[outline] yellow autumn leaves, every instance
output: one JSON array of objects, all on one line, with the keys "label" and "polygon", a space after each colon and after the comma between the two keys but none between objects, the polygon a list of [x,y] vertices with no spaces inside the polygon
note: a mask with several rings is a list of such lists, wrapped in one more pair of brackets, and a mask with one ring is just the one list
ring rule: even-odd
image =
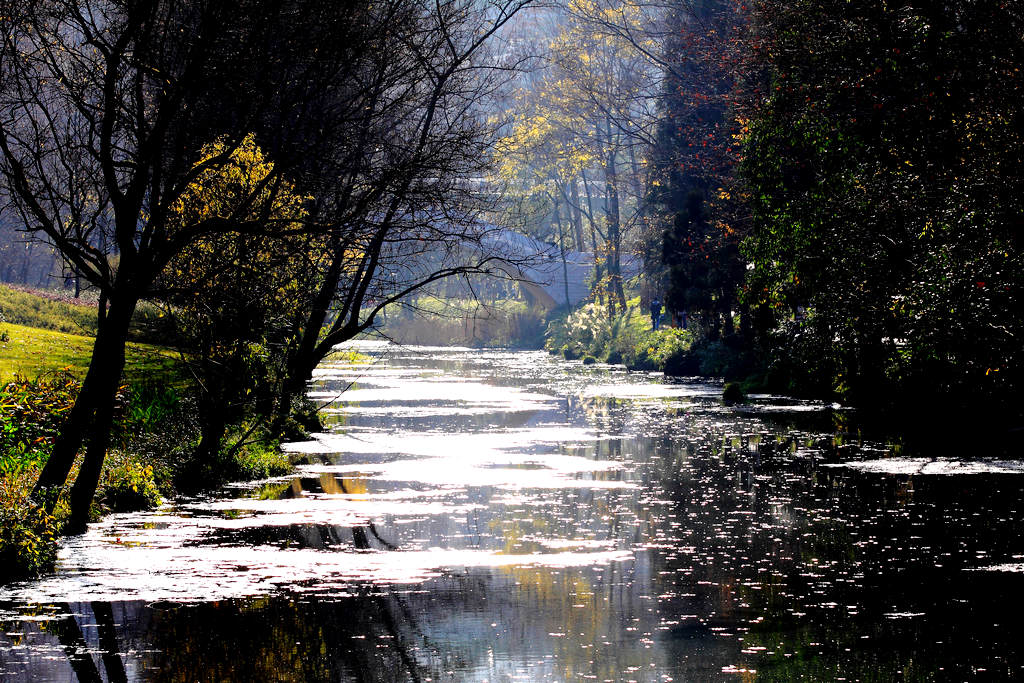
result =
[{"label": "yellow autumn leaves", "polygon": [[193,167],[195,177],[170,207],[176,223],[183,227],[198,224],[215,218],[240,224],[264,218],[275,223],[299,222],[306,217],[305,203],[309,198],[297,194],[292,184],[274,177],[274,164],[268,160],[256,142],[254,134],[250,133],[236,145],[232,146],[222,139],[205,146],[199,159]]}]

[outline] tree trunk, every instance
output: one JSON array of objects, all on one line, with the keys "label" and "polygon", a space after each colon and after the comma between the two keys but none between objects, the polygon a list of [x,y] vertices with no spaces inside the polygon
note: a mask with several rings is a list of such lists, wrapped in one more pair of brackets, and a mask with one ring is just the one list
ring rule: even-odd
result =
[{"label": "tree trunk", "polygon": [[[121,359],[118,365],[117,380],[123,367],[124,346],[131,314],[124,323],[124,330],[119,334],[113,327],[115,319],[106,312],[106,298],[101,296],[98,313],[99,323],[90,363],[76,400],[63,425],[33,491],[33,497],[45,496],[48,510],[52,510],[57,498],[46,491],[55,491],[65,484],[98,405],[102,400],[104,381],[111,371],[110,359],[119,354]],[[118,344],[118,337],[121,337],[119,353],[114,349]]]},{"label": "tree trunk", "polygon": [[566,258],[565,238],[561,214],[560,203],[556,200],[554,204],[554,209],[555,221],[558,227],[560,256],[562,265],[565,301],[567,309],[572,310],[572,303],[570,298]]},{"label": "tree trunk", "polygon": [[30,268],[34,243],[30,240],[26,245],[23,256],[22,269],[20,281],[23,285],[28,285]]},{"label": "tree trunk", "polygon": [[573,178],[569,185],[570,193],[571,213],[572,225],[574,233],[574,239],[576,251],[581,252],[585,251],[585,245],[583,233],[583,229],[582,212],[580,206],[580,198],[577,178]]},{"label": "tree trunk", "polygon": [[722,304],[721,311],[723,318],[723,329],[726,336],[734,335],[735,327],[732,315],[732,297],[728,295],[728,291],[726,287],[720,295],[720,300]]},{"label": "tree trunk", "polygon": [[584,189],[588,207],[587,215],[590,227],[591,246],[594,260],[595,276],[595,295],[598,303],[603,304],[604,300],[603,292],[600,284],[603,278],[602,269],[598,248],[597,237],[598,231],[593,219],[593,205],[592,196],[585,172],[580,174],[584,183]]},{"label": "tree trunk", "polygon": [[[207,463],[214,462],[218,456],[227,428],[227,419],[222,405],[210,405],[204,413],[200,440],[196,453],[196,458],[199,463]],[[209,402],[216,403],[223,399],[218,398]]]},{"label": "tree trunk", "polygon": [[[115,298],[107,315],[102,319],[90,364],[90,374],[95,367],[97,373],[95,390],[90,394],[94,408],[93,420],[89,432],[89,442],[82,465],[71,491],[71,511],[66,530],[70,533],[80,533],[84,531],[89,518],[89,509],[98,485],[107,449],[109,445],[117,394],[124,367],[129,324],[137,302],[137,297]],[[71,454],[72,461],[81,443],[80,437]],[[80,394],[75,406],[83,399]]]},{"label": "tree trunk", "polygon": [[327,316],[340,279],[342,269],[343,249],[336,242],[333,247],[332,260],[314,299],[297,344],[287,361],[285,377],[283,381],[275,416],[272,422],[272,431],[279,431],[284,421],[289,415],[293,398],[305,390],[306,383],[317,363],[314,359],[317,342]]},{"label": "tree trunk", "polygon": [[[608,274],[610,281],[610,292],[621,307],[625,310],[625,299],[622,281],[620,260],[621,240],[621,224],[615,149],[611,132],[611,123],[609,119],[608,124],[607,153],[605,167],[606,213],[609,221],[608,232],[609,253],[607,263]],[[614,313],[614,305],[610,305],[610,311]]]}]

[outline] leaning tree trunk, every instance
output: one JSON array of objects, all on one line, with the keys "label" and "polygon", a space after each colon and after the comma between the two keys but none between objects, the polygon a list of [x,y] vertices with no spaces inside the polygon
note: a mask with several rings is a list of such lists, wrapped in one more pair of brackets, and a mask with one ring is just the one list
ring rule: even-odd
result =
[{"label": "leaning tree trunk", "polygon": [[285,420],[289,417],[293,399],[303,393],[317,363],[315,359],[317,341],[328,315],[333,298],[341,278],[343,263],[343,254],[339,244],[334,244],[332,250],[332,260],[314,297],[308,314],[299,335],[298,342],[287,357],[284,376],[277,401],[276,413],[272,420],[271,431],[280,432]]},{"label": "leaning tree trunk", "polygon": [[115,304],[108,313],[106,309],[106,298],[101,296],[98,329],[94,343],[91,361],[75,402],[60,430],[59,434],[33,491],[35,497],[45,496],[47,508],[52,511],[56,501],[55,492],[65,484],[81,446],[90,432],[90,424],[94,425],[98,407],[108,401],[113,405],[124,362],[124,350],[135,301],[127,301],[119,306]]},{"label": "leaning tree trunk", "polygon": [[[129,326],[137,301],[135,297],[115,299],[97,332],[97,337],[90,366],[90,372],[96,371],[96,386],[87,398],[92,400],[94,409],[93,420],[89,430],[89,441],[82,465],[71,491],[71,511],[66,530],[71,533],[80,533],[84,531],[89,518],[89,510],[99,482],[105,456],[109,446],[118,389],[125,363],[125,351]],[[82,400],[81,394],[75,404]],[[80,438],[75,450],[82,442]]]}]

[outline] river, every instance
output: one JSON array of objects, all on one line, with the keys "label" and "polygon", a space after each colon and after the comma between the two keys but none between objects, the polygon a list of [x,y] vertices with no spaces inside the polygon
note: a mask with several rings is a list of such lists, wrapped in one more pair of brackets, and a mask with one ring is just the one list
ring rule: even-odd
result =
[{"label": "river", "polygon": [[0,679],[68,681],[481,681],[958,680],[1024,678],[1022,607],[1024,600],[1024,464],[979,453],[904,453],[899,447],[844,437],[851,416],[838,407],[762,395],[737,408],[721,405],[721,385],[561,361],[542,353],[363,344],[367,363],[329,362],[318,371],[311,395],[325,404],[326,433],[287,447],[301,464],[293,477],[228,487],[213,496],[172,501],[152,513],[111,515],[63,545],[58,574],[0,590]]}]

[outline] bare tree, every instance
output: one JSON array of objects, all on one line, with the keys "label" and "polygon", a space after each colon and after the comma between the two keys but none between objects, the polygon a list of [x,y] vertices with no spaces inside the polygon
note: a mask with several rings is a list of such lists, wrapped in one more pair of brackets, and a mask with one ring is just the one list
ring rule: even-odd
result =
[{"label": "bare tree", "polygon": [[496,36],[532,0],[447,0],[412,3],[393,0],[381,4],[380,30],[370,33],[389,37],[384,50],[373,52],[358,75],[362,86],[346,102],[361,112],[354,126],[335,131],[344,139],[327,141],[329,152],[318,157],[323,165],[316,174],[322,183],[313,220],[327,237],[322,269],[288,359],[288,375],[278,409],[288,411],[292,397],[301,392],[315,368],[335,346],[370,328],[382,310],[423,288],[450,277],[487,274],[499,277],[515,276],[519,255],[504,253],[490,235],[496,229],[483,219],[491,204],[480,183],[492,166],[492,150],[500,124],[485,105],[518,65],[494,48]]},{"label": "bare tree", "polygon": [[[202,215],[182,223],[174,205],[186,188],[205,172],[230,162],[233,150],[273,101],[268,94],[287,84],[273,81],[277,36],[269,29],[285,12],[273,3],[175,2],[171,0],[8,0],[0,11],[4,19],[0,50],[0,168],[5,187],[27,230],[51,242],[77,273],[99,290],[98,325],[91,362],[79,394],[37,484],[37,495],[64,485],[81,444],[87,443],[86,454],[71,492],[70,530],[83,530],[108,445],[129,324],[138,301],[148,293],[155,278],[177,253],[211,233],[267,229],[265,221],[238,218],[252,215],[253,203],[278,181],[280,174],[270,174],[249,198],[236,203],[237,215]],[[201,150],[214,138],[223,141],[218,154],[204,157]]]},{"label": "bare tree", "polygon": [[[531,0],[440,0],[334,3],[327,0],[243,0],[239,2],[155,0],[3,0],[0,57],[0,171],[5,189],[27,231],[52,244],[75,272],[99,291],[98,328],[92,359],[80,392],[35,488],[53,504],[52,492],[65,484],[81,445],[88,447],[72,489],[70,531],[83,530],[109,442],[129,323],[139,300],[159,294],[166,265],[219,236],[298,231],[305,235],[309,298],[299,303],[302,319],[293,328],[280,411],[333,346],[369,328],[385,306],[446,277],[479,272],[509,273],[509,260],[493,253],[476,182],[488,164],[492,127],[481,104],[513,65],[485,51],[494,37]],[[182,200],[198,182],[231,165],[240,146],[251,134],[274,162],[272,170],[216,211],[181,212]],[[303,220],[275,218],[273,206],[283,188],[311,197]]]}]

